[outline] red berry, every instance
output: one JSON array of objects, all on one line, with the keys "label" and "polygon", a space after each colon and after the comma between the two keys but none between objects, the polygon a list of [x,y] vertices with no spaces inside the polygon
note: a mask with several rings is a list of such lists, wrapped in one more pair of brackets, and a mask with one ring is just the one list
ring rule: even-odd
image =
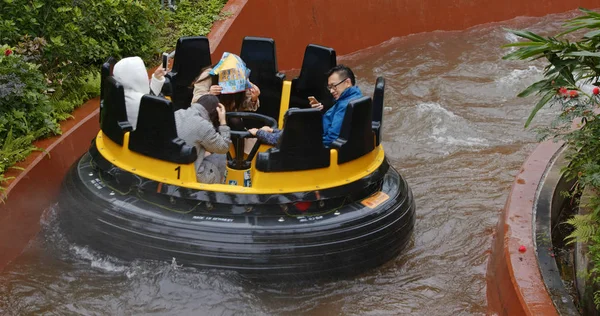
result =
[{"label": "red berry", "polygon": [[12,54],[14,52],[10,49],[6,49],[4,53],[5,56],[8,56]]},{"label": "red berry", "polygon": [[570,90],[569,92],[569,96],[572,98],[574,98],[578,96],[578,91],[574,90]]},{"label": "red berry", "polygon": [[568,91],[565,87],[561,87],[560,89],[559,87],[559,91],[558,89],[559,94],[564,95],[566,95]]},{"label": "red berry", "polygon": [[592,91],[592,92],[594,95],[598,95],[600,92],[600,88],[598,87],[594,87]]},{"label": "red berry", "polygon": [[523,245],[521,245],[518,250],[522,253],[526,251],[526,247]]}]

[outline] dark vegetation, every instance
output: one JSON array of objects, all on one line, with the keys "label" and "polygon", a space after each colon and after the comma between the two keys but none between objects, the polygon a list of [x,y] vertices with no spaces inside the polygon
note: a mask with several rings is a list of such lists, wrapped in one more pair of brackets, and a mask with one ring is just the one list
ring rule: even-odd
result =
[{"label": "dark vegetation", "polygon": [[220,17],[220,11],[227,0],[178,0],[176,10],[162,9],[160,0],[3,0],[0,4],[0,190],[7,179],[4,175],[5,171],[37,148],[31,144],[36,139],[60,134],[59,121],[69,118],[75,108],[99,94],[99,66],[110,56],[117,58],[129,56],[141,56],[145,61],[147,66],[158,65],[160,52],[173,50],[179,36],[207,35],[213,22]]}]

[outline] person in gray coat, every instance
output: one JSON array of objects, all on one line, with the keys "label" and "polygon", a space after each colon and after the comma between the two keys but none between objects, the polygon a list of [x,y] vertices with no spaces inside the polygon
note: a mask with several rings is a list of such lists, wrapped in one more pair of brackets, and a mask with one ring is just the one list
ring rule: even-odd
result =
[{"label": "person in gray coat", "polygon": [[[230,144],[230,129],[226,124],[226,112],[225,108],[214,95],[205,95],[200,98],[188,108],[179,110],[174,113],[176,126],[178,137],[182,139],[189,145],[193,145],[197,148],[198,157],[195,163],[197,181],[203,183],[222,183],[223,177],[225,172],[226,160],[225,154],[228,152]],[[207,152],[212,154],[206,156]]]}]

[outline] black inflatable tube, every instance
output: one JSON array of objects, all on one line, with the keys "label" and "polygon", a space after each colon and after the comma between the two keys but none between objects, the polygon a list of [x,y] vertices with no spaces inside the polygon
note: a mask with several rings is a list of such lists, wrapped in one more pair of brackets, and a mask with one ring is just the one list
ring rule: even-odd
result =
[{"label": "black inflatable tube", "polygon": [[[193,221],[193,214],[180,214],[167,211],[130,195],[108,195],[109,189],[93,187],[99,182],[85,178],[90,173],[89,155],[85,155],[69,172],[63,183],[59,205],[61,212],[61,224],[69,236],[77,242],[121,258],[130,259],[142,258],[169,261],[175,258],[178,263],[203,268],[227,269],[237,271],[248,277],[264,279],[303,279],[319,277],[332,277],[358,273],[366,269],[380,265],[398,255],[409,243],[415,220],[415,206],[412,193],[405,181],[393,168],[388,167],[382,181],[381,190],[389,195],[389,200],[372,210],[357,202],[348,204],[339,210],[341,215],[327,214],[311,222],[301,222],[295,218],[287,218],[284,223],[278,222],[282,214],[263,214],[259,216],[245,214],[231,215],[232,222]],[[221,220],[230,220],[225,215]]]}]

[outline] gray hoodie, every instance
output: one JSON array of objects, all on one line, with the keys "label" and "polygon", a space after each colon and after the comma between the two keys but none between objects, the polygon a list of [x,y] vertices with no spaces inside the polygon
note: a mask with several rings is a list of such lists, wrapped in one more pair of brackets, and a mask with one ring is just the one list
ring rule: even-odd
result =
[{"label": "gray hoodie", "polygon": [[221,183],[222,178],[225,170],[221,170],[217,165],[210,161],[205,160],[205,153],[208,152],[218,154],[224,154],[228,152],[230,144],[230,129],[227,125],[219,126],[217,133],[209,118],[208,112],[201,104],[193,103],[189,108],[179,110],[174,113],[176,126],[178,137],[182,139],[189,145],[196,146],[198,157],[195,163],[197,180],[202,183]]}]

